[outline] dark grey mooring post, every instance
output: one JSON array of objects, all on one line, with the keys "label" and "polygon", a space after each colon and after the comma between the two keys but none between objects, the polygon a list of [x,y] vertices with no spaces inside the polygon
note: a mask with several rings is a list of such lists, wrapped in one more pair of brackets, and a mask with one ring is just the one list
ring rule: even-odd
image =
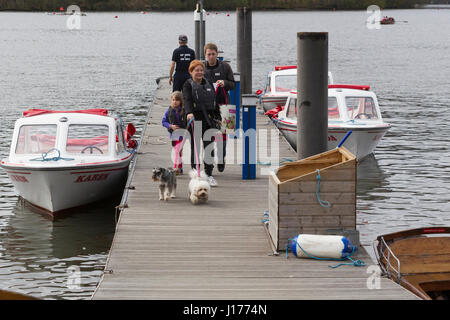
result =
[{"label": "dark grey mooring post", "polygon": [[240,74],[240,90],[241,94],[252,94],[252,14],[251,9],[245,7],[243,8],[237,8],[236,12],[237,18],[237,69]]},{"label": "dark grey mooring post", "polygon": [[195,35],[195,48],[196,58],[202,60],[204,60],[204,53],[203,49],[205,44],[205,26],[204,13],[203,4],[200,0],[198,4],[197,2],[197,7],[194,13]]},{"label": "dark grey mooring post", "polygon": [[297,62],[298,66],[297,79],[297,106],[298,110],[297,115],[297,155],[299,160],[326,151],[328,143],[328,36],[328,32],[299,32],[297,35]]}]

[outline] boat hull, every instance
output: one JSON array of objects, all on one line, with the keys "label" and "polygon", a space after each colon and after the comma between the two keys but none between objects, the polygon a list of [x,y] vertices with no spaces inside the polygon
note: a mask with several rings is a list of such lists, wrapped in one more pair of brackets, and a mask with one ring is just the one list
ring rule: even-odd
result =
[{"label": "boat hull", "polygon": [[[340,128],[329,126],[328,131],[328,150],[334,149],[349,131],[352,130],[352,133],[346,141],[344,145],[351,153],[355,155],[358,160],[361,160],[372,154],[379,142],[390,128],[389,126],[384,126],[369,128],[356,128],[352,127]],[[293,148],[297,150],[297,128],[296,124],[281,120],[275,120],[275,122],[280,131]]]},{"label": "boat hull", "polygon": [[54,214],[60,211],[84,205],[104,199],[120,192],[125,185],[128,174],[128,167],[132,157],[131,156],[127,159],[113,164],[103,165],[98,165],[76,166],[60,168],[39,168],[22,166],[20,167],[2,164],[2,165],[20,196],[33,205],[50,213]]},{"label": "boat hull", "polygon": [[265,112],[269,111],[270,110],[279,106],[284,106],[286,103],[288,96],[262,96],[261,99],[261,104]]}]

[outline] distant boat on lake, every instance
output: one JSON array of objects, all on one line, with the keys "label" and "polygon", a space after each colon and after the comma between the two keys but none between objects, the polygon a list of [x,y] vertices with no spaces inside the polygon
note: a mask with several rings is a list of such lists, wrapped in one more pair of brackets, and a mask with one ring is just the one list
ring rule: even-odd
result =
[{"label": "distant boat on lake", "polygon": [[385,25],[391,24],[395,24],[395,19],[392,17],[391,17],[386,16],[381,19],[380,24]]}]

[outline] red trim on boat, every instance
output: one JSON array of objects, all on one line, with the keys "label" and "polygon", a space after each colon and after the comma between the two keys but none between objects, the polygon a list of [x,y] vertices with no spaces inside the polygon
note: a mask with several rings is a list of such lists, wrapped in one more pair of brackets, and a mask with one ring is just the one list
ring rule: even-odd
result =
[{"label": "red trim on boat", "polygon": [[26,165],[22,163],[23,164],[19,163],[15,163],[3,162],[2,160],[2,164],[6,166],[20,166],[24,167]]},{"label": "red trim on boat", "polygon": [[33,174],[30,172],[24,172],[10,171],[6,171],[7,173],[18,174]]},{"label": "red trim on boat", "polygon": [[74,113],[91,114],[105,116],[109,115],[107,109],[103,109],[99,108],[97,109],[76,110],[68,111],[55,110],[35,109],[29,109],[23,112],[23,116],[25,117],[29,117],[34,116],[45,114],[62,113]]},{"label": "red trim on boat", "polygon": [[367,91],[370,90],[370,85],[359,85],[341,84],[329,84],[328,87],[330,89],[350,89],[363,90]]},{"label": "red trim on boat", "polygon": [[112,171],[116,171],[125,169],[129,166],[128,165],[120,168],[110,169],[101,170],[89,171],[83,171],[71,172],[71,174],[85,174],[107,172]]},{"label": "red trim on boat", "polygon": [[421,231],[425,234],[436,233],[446,233],[446,229],[444,228],[425,228]]},{"label": "red trim on boat", "polygon": [[284,123],[289,125],[294,126],[292,123],[281,120],[277,120],[277,122],[279,122]]},{"label": "red trim on boat", "polygon": [[286,128],[282,128],[282,127],[278,129],[288,131],[296,132],[296,130]]},{"label": "red trim on boat", "polygon": [[280,66],[275,66],[274,70],[277,71],[291,69],[297,69],[297,66],[295,65],[290,65],[282,66],[278,65]]},{"label": "red trim on boat", "polygon": [[287,99],[287,97],[281,98],[278,96],[263,96],[262,99],[263,102],[267,101],[270,102],[281,102],[279,103],[283,102],[285,103]]},{"label": "red trim on boat", "polygon": [[131,153],[130,155],[124,158],[116,160],[100,162],[85,163],[81,164],[77,164],[77,166],[84,166],[96,164],[100,164],[113,163],[122,161],[127,159],[131,157],[132,155]]}]

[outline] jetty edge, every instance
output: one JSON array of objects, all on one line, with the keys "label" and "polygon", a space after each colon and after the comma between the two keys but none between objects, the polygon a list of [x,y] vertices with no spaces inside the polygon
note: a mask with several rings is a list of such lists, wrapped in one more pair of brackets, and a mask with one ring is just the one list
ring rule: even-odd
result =
[{"label": "jetty edge", "polygon": [[[177,198],[166,202],[158,199],[158,184],[151,180],[152,167],[161,166],[167,167],[172,165],[170,158],[171,147],[167,131],[161,124],[162,117],[170,103],[171,88],[166,78],[160,78],[148,114],[141,141],[129,181],[132,187],[127,189],[126,206],[122,209],[103,275],[92,297],[95,300],[119,299],[158,300],[229,300],[247,299],[260,300],[313,300],[332,299],[361,300],[374,299],[413,300],[418,298],[395,282],[383,277],[375,279],[376,289],[369,285],[375,275],[368,272],[368,267],[343,266],[334,270],[328,266],[334,262],[308,259],[298,259],[290,255],[288,260],[284,254],[275,255],[262,221],[264,211],[268,209],[268,176],[260,176],[261,165],[257,165],[257,177],[253,180],[242,180],[240,164],[227,163],[224,173],[213,172],[219,187],[212,189],[209,204],[195,207],[189,203],[187,195],[188,175],[178,176]],[[295,158],[295,153],[282,136],[278,134],[280,158]],[[275,128],[272,122],[261,113],[257,112],[257,128]],[[361,246],[357,258],[365,261],[369,267],[374,263]]]}]

